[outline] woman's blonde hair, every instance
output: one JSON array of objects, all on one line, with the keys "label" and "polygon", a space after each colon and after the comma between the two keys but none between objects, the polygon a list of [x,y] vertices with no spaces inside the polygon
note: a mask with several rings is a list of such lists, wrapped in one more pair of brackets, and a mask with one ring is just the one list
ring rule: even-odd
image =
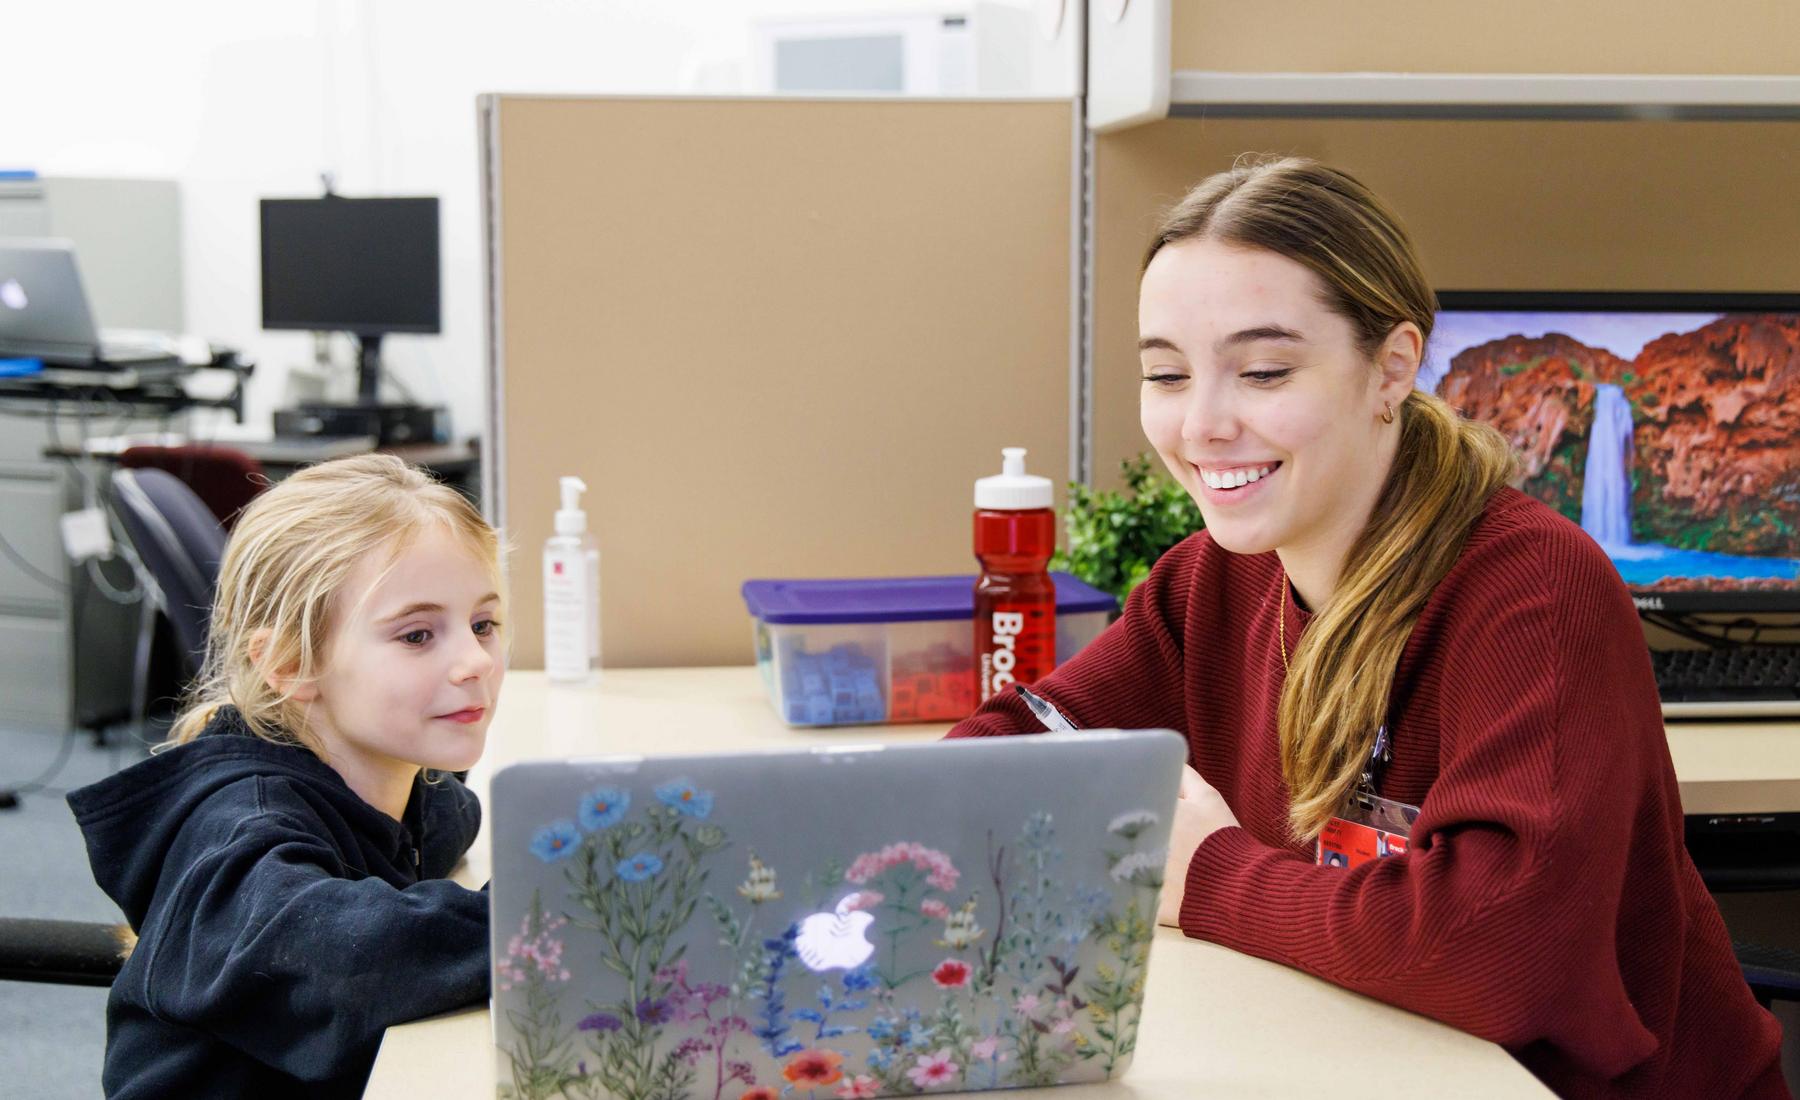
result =
[{"label": "woman's blonde hair", "polygon": [[339,459],[303,469],[256,497],[241,513],[221,562],[203,665],[168,740],[176,745],[196,738],[223,705],[235,706],[253,733],[271,741],[300,744],[319,753],[306,727],[304,706],[270,683],[273,670],[291,685],[313,680],[324,671],[336,599],[359,564],[374,554],[392,561],[419,533],[435,525],[447,530],[493,573],[497,592],[502,592],[499,535],[460,493],[396,457],[372,454]]},{"label": "woman's blonde hair", "polygon": [[[1385,722],[1398,659],[1428,596],[1456,561],[1469,532],[1492,495],[1513,477],[1516,460],[1503,436],[1489,425],[1466,420],[1439,398],[1415,389],[1401,404],[1399,446],[1376,506],[1348,554],[1337,588],[1297,645],[1283,686],[1278,715],[1281,759],[1291,798],[1290,829],[1298,839],[1312,839],[1344,805],[1366,765],[1378,729]],[[1200,238],[1279,254],[1308,268],[1321,282],[1328,307],[1351,322],[1360,352],[1373,362],[1380,345],[1399,323],[1412,322],[1428,340],[1438,304],[1411,243],[1398,220],[1375,195],[1350,175],[1308,159],[1292,157],[1240,165],[1204,180],[1167,214],[1145,258],[1145,266],[1165,245]]]}]

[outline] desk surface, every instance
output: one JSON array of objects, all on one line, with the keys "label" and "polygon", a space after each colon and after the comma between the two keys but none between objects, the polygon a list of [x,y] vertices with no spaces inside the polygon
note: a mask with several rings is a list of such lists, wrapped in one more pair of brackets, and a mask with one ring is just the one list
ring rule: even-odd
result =
[{"label": "desk surface", "polygon": [[[1050,1090],[1054,1099],[1312,1095],[1402,1097],[1545,1097],[1549,1093],[1497,1046],[1424,1018],[1393,1008],[1292,970],[1163,930],[1155,946],[1136,1063],[1119,1083]],[[942,736],[944,724],[792,730],[776,719],[754,667],[708,669],[609,670],[596,686],[550,686],[540,672],[509,672],[484,759],[470,775],[470,786],[485,798],[489,776],[501,766],[523,759],[612,753],[729,751],[751,747],[926,739]],[[1669,726],[1670,747],[1687,813],[1800,810],[1800,727],[1793,723],[1720,724],[1684,723]],[[496,1078],[487,1009],[475,1009],[389,1029],[374,1069],[366,1097],[492,1097]],[[487,880],[490,865],[485,829],[457,878],[473,886]]]},{"label": "desk surface", "polygon": [[115,460],[128,448],[139,445],[172,446],[187,444],[213,445],[242,452],[265,466],[288,470],[346,455],[367,453],[378,450],[428,468],[461,472],[473,468],[481,456],[473,442],[451,443],[425,442],[376,447],[373,437],[339,439],[325,438],[299,438],[291,439],[227,437],[196,439],[180,434],[165,434],[92,437],[80,445],[57,444],[45,449],[45,457]]},{"label": "desk surface", "polygon": [[[1294,970],[1186,937],[1165,927],[1154,944],[1136,1060],[1118,1082],[995,1093],[1010,1100],[1186,1100],[1193,1097],[1331,1097],[1335,1100],[1457,1097],[1461,1100],[1516,1098],[1548,1099],[1552,1094],[1499,1047],[1437,1023],[1354,994]],[[488,1011],[478,1008],[389,1029],[364,1098],[493,1098],[495,1069]]]}]

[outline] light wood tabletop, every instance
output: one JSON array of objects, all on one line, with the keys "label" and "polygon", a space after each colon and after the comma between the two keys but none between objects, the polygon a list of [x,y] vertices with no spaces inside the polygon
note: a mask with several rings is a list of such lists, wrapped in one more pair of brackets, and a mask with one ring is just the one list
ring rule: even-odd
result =
[{"label": "light wood tabletop", "polygon": [[[1474,1097],[1542,1097],[1550,1094],[1500,1047],[1433,1021],[1366,998],[1300,972],[1161,929],[1154,947],[1136,1061],[1122,1078],[1105,1084],[1057,1088],[1056,1100],[1195,1096]],[[791,729],[776,717],[755,667],[606,671],[595,684],[550,685],[541,672],[509,671],[483,760],[469,776],[470,786],[485,799],[489,779],[497,769],[520,760],[618,754],[719,752],[752,748],[934,739],[948,728],[945,724]],[[1688,813],[1800,811],[1800,726],[1790,723],[1671,723],[1668,739]],[[492,1097],[496,1080],[489,1012],[479,1008],[389,1029],[365,1094],[369,1097]],[[491,863],[486,829],[455,877],[471,886],[489,879]]]}]

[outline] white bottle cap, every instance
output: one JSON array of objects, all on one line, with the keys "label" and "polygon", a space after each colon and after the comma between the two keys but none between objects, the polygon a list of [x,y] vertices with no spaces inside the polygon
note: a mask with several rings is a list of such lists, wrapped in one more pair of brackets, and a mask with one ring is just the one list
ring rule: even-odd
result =
[{"label": "white bottle cap", "polygon": [[1002,449],[1003,469],[1001,474],[980,479],[975,483],[974,502],[977,509],[988,510],[1023,510],[1053,507],[1054,493],[1052,482],[1048,478],[1025,474],[1025,448],[1010,447]]},{"label": "white bottle cap", "polygon": [[575,536],[586,532],[586,512],[579,507],[581,493],[587,490],[585,483],[578,477],[564,476],[559,481],[563,507],[555,513],[554,522],[555,533],[560,536]]}]

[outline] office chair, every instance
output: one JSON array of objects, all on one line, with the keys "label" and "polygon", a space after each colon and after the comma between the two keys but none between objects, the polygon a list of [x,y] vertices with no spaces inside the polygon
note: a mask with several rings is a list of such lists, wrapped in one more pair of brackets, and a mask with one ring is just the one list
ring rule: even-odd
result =
[{"label": "office chair", "polygon": [[0,981],[23,981],[92,986],[110,986],[137,939],[125,924],[0,917]]},{"label": "office chair", "polygon": [[[118,516],[138,556],[137,573],[145,592],[134,672],[133,717],[141,736],[147,708],[149,650],[159,609],[174,627],[188,675],[198,670],[203,655],[213,590],[227,537],[217,517],[196,493],[174,475],[161,469],[147,467],[114,471],[111,489]],[[109,987],[137,939],[125,924],[0,917],[0,981],[26,981]]]},{"label": "office chair", "polygon": [[134,721],[142,734],[147,704],[150,647],[159,609],[169,620],[174,630],[187,677],[197,673],[203,662],[212,598],[227,536],[214,514],[188,486],[168,472],[154,468],[115,470],[112,480],[112,491],[118,515],[142,564],[139,577],[147,593],[140,622],[133,686]]},{"label": "office chair", "polygon": [[132,446],[120,454],[118,464],[123,469],[160,469],[173,475],[190,487],[228,531],[234,525],[237,514],[269,484],[261,463],[238,449],[206,444],[189,444],[174,446]]}]

